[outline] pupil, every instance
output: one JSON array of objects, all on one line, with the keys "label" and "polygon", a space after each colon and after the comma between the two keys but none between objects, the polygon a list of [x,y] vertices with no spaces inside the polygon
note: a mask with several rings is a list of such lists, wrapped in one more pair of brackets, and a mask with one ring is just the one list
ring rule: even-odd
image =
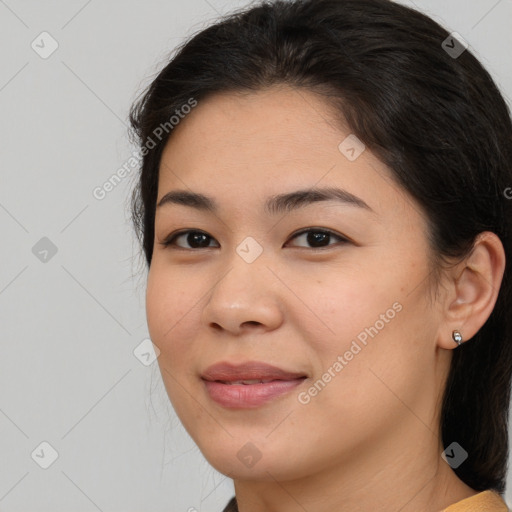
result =
[{"label": "pupil", "polygon": [[330,236],[328,233],[314,232],[310,232],[308,235],[308,243],[313,246],[316,246],[323,241]]},{"label": "pupil", "polygon": [[201,246],[202,247],[208,247],[208,242],[206,239],[206,243],[201,244],[201,239],[200,241],[201,236],[203,239],[203,243],[207,237],[207,236],[201,233],[190,233],[188,237],[188,242],[190,246],[194,246],[197,241],[197,245]]}]

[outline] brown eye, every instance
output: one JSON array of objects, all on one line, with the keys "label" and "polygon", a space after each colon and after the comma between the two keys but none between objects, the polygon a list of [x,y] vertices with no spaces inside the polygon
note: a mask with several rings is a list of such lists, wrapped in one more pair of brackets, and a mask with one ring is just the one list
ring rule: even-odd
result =
[{"label": "brown eye", "polygon": [[[172,246],[176,246],[185,249],[206,248],[210,247],[209,242],[214,239],[204,232],[191,230],[186,230],[173,234],[161,243],[165,247]],[[179,238],[183,238],[188,245],[189,243],[189,247],[184,247],[175,243]]]},{"label": "brown eye", "polygon": [[[299,238],[297,237],[305,236],[306,243],[310,245],[311,248],[324,248],[334,245],[329,243],[333,237],[339,242],[345,243],[349,241],[347,239],[329,230],[320,229],[316,228],[309,228],[298,233],[293,236],[292,239]],[[306,245],[301,247],[307,247]]]},{"label": "brown eye", "polygon": [[[168,247],[187,250],[202,249],[211,247],[210,242],[215,239],[204,232],[196,230],[185,230],[172,234],[161,243],[164,247]],[[297,233],[290,238],[295,239],[301,237],[305,237],[306,242],[311,249],[320,249],[327,248],[336,244],[330,243],[334,238],[337,243],[348,243],[349,240],[329,230],[314,228],[308,228]],[[184,246],[176,243],[178,239],[183,239],[188,246]],[[308,245],[302,245],[301,247],[308,248]]]}]

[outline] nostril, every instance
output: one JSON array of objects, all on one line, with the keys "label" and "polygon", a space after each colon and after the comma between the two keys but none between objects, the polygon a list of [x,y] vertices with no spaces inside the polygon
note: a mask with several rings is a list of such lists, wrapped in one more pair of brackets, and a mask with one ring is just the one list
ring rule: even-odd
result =
[{"label": "nostril", "polygon": [[256,321],[247,321],[246,323],[245,321],[243,325],[256,325],[256,326],[260,325],[260,323]]}]

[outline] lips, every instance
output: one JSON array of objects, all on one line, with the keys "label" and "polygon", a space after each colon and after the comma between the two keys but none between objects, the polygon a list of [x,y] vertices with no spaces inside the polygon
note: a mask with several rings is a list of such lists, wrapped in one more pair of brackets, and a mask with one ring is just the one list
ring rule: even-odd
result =
[{"label": "lips", "polygon": [[286,371],[280,368],[261,362],[249,362],[238,365],[227,363],[218,363],[207,368],[201,376],[204,380],[215,381],[232,384],[237,383],[242,383],[247,385],[254,384],[261,382],[269,382],[275,380],[292,380],[307,376],[303,373]]},{"label": "lips", "polygon": [[211,399],[225,408],[253,408],[258,407],[273,399],[283,396],[302,384],[307,377],[304,373],[287,371],[277,367],[260,362],[250,362],[244,364],[236,365],[228,363],[219,363],[209,367],[202,373],[201,377],[204,381],[206,392]]},{"label": "lips", "polygon": [[278,379],[270,379],[266,380],[256,379],[247,379],[249,380],[228,381],[218,381],[224,384],[235,385],[251,385],[261,383],[266,383],[271,382],[274,380],[280,380]]}]

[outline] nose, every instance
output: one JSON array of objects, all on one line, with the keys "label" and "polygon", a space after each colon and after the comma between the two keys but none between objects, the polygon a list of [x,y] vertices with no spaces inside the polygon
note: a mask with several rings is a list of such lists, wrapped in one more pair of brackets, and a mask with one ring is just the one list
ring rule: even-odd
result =
[{"label": "nose", "polygon": [[264,261],[262,257],[252,263],[248,263],[235,254],[226,269],[216,281],[207,297],[207,301],[202,312],[202,322],[210,328],[220,331],[225,331],[235,335],[239,335],[246,331],[251,332],[257,330],[262,332],[278,328],[283,320],[282,303],[279,297],[279,283]]}]

